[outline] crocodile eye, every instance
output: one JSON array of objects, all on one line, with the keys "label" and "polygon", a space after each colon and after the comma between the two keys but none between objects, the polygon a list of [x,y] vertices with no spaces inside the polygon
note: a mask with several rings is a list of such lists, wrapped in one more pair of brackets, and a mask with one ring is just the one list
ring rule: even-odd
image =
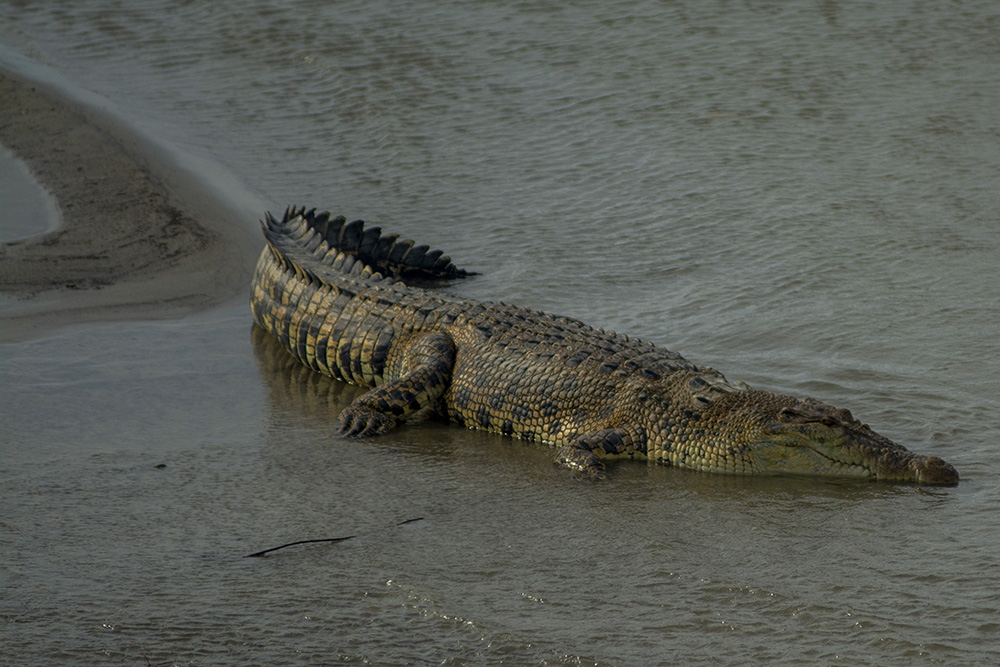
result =
[{"label": "crocodile eye", "polygon": [[791,424],[798,424],[805,423],[807,420],[803,414],[791,408],[786,407],[780,410],[777,416],[778,420],[784,423]]},{"label": "crocodile eye", "polygon": [[805,412],[791,408],[786,407],[781,409],[778,414],[779,421],[788,424],[802,424],[817,423],[832,427],[842,425],[842,422],[836,417],[818,412]]}]

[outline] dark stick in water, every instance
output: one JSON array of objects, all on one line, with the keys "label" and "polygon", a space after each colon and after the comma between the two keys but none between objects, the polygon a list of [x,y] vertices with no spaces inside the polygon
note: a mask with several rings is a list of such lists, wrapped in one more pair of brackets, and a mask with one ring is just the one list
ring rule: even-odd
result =
[{"label": "dark stick in water", "polygon": [[[260,551],[244,556],[244,558],[257,557],[261,557],[268,553],[292,546],[305,544],[329,542],[331,543],[345,541],[358,536],[355,535],[342,537],[311,539],[296,541]],[[417,518],[409,519],[394,525],[399,526],[422,520],[423,516]]]}]

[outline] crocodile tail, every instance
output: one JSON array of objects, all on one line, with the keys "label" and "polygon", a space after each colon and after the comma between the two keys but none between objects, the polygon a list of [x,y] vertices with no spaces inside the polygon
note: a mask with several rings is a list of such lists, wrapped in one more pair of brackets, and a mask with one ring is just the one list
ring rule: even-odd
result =
[{"label": "crocodile tail", "polygon": [[432,250],[426,245],[417,245],[411,240],[400,240],[398,234],[383,234],[379,226],[366,227],[362,220],[347,222],[344,216],[331,217],[329,212],[292,206],[286,209],[283,218],[279,221],[268,212],[262,225],[266,239],[279,261],[308,278],[314,278],[327,270],[356,274],[364,278],[376,274],[401,280],[432,280],[461,278],[473,274],[455,266],[441,250]]}]

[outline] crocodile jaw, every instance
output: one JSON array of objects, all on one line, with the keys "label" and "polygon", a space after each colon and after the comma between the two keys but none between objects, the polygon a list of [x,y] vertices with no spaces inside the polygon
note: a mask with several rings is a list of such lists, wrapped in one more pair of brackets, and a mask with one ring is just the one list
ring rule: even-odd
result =
[{"label": "crocodile jaw", "polygon": [[959,481],[959,474],[955,468],[938,457],[918,455],[871,431],[857,433],[856,429],[816,424],[791,430],[786,424],[781,427],[782,433],[775,434],[753,445],[755,471],[767,474],[798,474],[818,476],[909,482],[931,485],[956,485]]},{"label": "crocodile jaw", "polygon": [[853,457],[845,457],[841,453],[807,440],[787,436],[766,439],[751,446],[754,456],[754,472],[762,474],[784,474],[847,478],[873,479],[878,478],[874,471],[861,460]]},{"label": "crocodile jaw", "polygon": [[742,461],[736,468],[755,474],[803,475],[905,482],[938,485],[956,485],[960,480],[955,468],[938,457],[919,455],[879,434],[844,410],[810,399],[800,399],[758,390],[751,390],[732,395],[705,412],[720,425],[724,440],[739,443],[735,450]]}]

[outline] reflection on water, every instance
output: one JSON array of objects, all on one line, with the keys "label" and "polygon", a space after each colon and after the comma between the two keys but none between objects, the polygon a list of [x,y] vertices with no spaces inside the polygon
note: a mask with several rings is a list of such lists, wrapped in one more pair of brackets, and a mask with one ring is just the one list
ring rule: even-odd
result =
[{"label": "reflection on water", "polygon": [[362,393],[363,389],[313,371],[297,361],[284,349],[276,338],[254,323],[251,329],[251,342],[263,383],[269,387],[270,408],[279,413],[290,413],[293,419],[313,421],[324,424],[331,429],[341,411]]}]

